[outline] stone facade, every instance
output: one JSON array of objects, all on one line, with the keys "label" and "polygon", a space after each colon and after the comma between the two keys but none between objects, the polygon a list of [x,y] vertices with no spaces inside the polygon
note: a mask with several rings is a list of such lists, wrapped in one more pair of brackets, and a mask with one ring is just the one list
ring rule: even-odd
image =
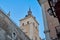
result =
[{"label": "stone facade", "polygon": [[13,21],[1,10],[0,11],[0,40],[30,40],[30,38],[26,35],[25,34]]},{"label": "stone facade", "polygon": [[[42,8],[43,13],[44,25],[45,30],[44,31],[46,36],[46,40],[53,40],[57,38],[57,33],[55,27],[59,25],[58,19],[53,17],[54,16],[49,15],[48,11],[47,11],[50,7],[48,1],[49,0],[38,0],[38,1]],[[55,1],[56,0],[54,0],[54,1]]]}]

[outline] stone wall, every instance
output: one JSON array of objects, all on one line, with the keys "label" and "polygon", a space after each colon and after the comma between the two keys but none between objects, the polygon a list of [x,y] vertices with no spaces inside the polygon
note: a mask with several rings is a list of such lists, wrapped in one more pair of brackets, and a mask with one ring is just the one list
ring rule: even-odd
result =
[{"label": "stone wall", "polygon": [[28,38],[29,37],[25,35],[14,22],[5,14],[4,13],[1,9],[0,12],[0,29],[1,27],[0,32],[0,40],[31,40]]}]

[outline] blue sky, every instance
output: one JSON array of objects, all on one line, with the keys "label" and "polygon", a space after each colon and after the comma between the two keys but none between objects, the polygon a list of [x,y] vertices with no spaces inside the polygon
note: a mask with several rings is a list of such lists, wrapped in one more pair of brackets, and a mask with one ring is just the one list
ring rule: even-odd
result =
[{"label": "blue sky", "polygon": [[34,17],[35,15],[37,22],[38,20],[39,26],[39,34],[41,38],[45,38],[45,36],[43,32],[44,32],[44,26],[43,22],[42,9],[38,3],[37,0],[0,0],[0,9],[4,10],[4,11],[7,15],[10,10],[10,17],[19,27],[20,22],[19,24],[19,20],[25,17],[26,14],[27,16],[27,10],[28,12],[29,8],[31,8],[32,14]]}]

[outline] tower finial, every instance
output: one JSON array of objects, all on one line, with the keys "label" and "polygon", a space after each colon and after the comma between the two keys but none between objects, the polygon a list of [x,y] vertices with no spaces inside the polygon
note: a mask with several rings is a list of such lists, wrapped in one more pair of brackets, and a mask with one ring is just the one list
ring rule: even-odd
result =
[{"label": "tower finial", "polygon": [[31,9],[29,7],[28,15],[31,15],[32,13]]},{"label": "tower finial", "polygon": [[30,7],[29,10],[30,11],[31,11]]}]

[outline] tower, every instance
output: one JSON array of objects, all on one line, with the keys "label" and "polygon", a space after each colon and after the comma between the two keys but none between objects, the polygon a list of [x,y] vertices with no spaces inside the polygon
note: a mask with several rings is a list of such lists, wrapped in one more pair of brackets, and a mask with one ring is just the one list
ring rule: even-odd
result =
[{"label": "tower", "polygon": [[[56,1],[57,3],[57,0],[38,0],[38,1],[41,6],[43,10],[43,11],[42,15],[43,14],[44,26],[45,30],[44,28],[44,32],[46,36],[46,40],[56,40],[57,38],[56,26],[60,25],[59,24],[58,19],[52,16],[52,12],[51,11],[48,12],[49,7],[50,9],[49,1],[51,1],[55,2],[52,4],[52,2],[50,2],[52,6],[53,4],[54,7]],[[51,6],[53,10],[54,10],[53,7]],[[50,12],[51,14],[48,13]]]},{"label": "tower", "polygon": [[39,35],[38,27],[39,23],[37,22],[35,18],[32,14],[32,12],[30,8],[29,7],[28,15],[27,15],[22,19],[20,21],[20,28],[30,39],[35,40],[40,40]]}]

